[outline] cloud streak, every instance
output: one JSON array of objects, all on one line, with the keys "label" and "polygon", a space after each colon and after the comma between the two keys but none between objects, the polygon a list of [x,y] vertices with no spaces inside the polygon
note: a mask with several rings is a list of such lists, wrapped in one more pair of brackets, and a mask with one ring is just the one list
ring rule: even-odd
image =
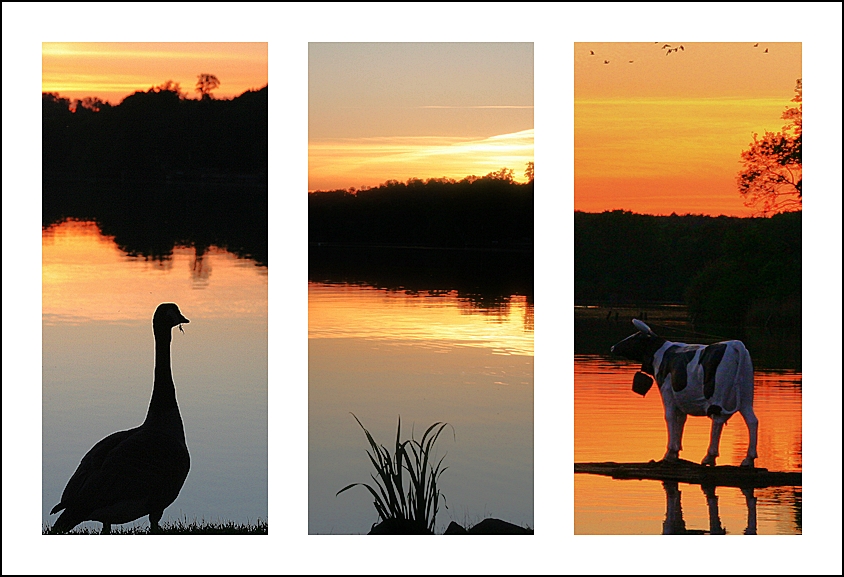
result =
[{"label": "cloud streak", "polygon": [[420,106],[419,109],[533,109],[534,105],[487,105],[465,106],[434,105],[433,105]]},{"label": "cloud streak", "polygon": [[309,190],[322,190],[364,185],[374,186],[391,179],[404,181],[410,178],[446,177],[459,179],[469,175],[481,176],[504,167],[512,168],[519,179],[527,162],[533,161],[534,133],[533,128],[514,133],[483,137],[392,137],[326,140],[311,142],[309,146]]}]

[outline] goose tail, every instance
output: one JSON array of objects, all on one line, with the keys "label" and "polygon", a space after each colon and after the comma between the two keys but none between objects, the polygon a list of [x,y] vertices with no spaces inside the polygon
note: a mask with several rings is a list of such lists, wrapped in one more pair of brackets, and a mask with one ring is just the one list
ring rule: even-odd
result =
[{"label": "goose tail", "polygon": [[[66,509],[58,518],[52,528],[52,532],[57,533],[68,533],[77,525],[83,521],[77,516],[73,516],[70,510]],[[56,512],[57,508],[53,508],[53,512]],[[61,507],[61,504],[56,506],[57,507]]]}]

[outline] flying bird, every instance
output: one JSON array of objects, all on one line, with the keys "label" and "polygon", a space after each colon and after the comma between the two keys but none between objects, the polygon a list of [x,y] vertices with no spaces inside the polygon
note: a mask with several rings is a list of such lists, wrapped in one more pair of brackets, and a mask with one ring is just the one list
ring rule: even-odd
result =
[{"label": "flying bird", "polygon": [[679,49],[684,51],[684,47],[685,46],[681,45],[680,44]]},{"label": "flying bird", "polygon": [[633,63],[635,61],[631,60],[630,59],[629,63]]},{"label": "flying bird", "polygon": [[766,48],[763,53],[768,53],[768,51],[769,53],[768,48]]},{"label": "flying bird", "polygon": [[670,48],[670,44],[666,44],[661,48],[663,49]]},{"label": "flying bird", "polygon": [[756,48],[754,47],[758,47],[758,43],[755,43],[753,47]]},{"label": "flying bird", "polygon": [[594,51],[590,50],[590,55],[595,55]]},{"label": "flying bird", "polygon": [[608,64],[611,62],[608,60],[606,60],[605,59],[604,64]]},{"label": "flying bird", "polygon": [[155,346],[154,382],[152,395],[145,421],[139,427],[114,433],[97,442],[83,458],[63,491],[60,502],[50,511],[51,515],[63,510],[52,528],[56,532],[68,532],[83,521],[97,521],[103,524],[102,534],[111,533],[111,525],[131,522],[145,515],[149,516],[151,533],[160,531],[159,523],[164,511],[178,496],[190,469],[190,457],[186,444],[183,424],[176,399],[170,359],[171,329],[189,321],[174,303],[162,303],[157,307],[153,317],[153,329]]}]

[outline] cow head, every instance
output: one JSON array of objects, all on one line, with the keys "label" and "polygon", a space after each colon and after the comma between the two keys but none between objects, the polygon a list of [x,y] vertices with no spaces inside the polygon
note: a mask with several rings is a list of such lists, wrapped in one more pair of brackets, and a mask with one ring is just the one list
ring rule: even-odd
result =
[{"label": "cow head", "polygon": [[619,356],[642,363],[641,371],[634,376],[633,391],[644,396],[652,386],[654,373],[653,358],[655,353],[665,343],[665,339],[658,336],[643,322],[637,319],[633,319],[633,324],[639,331],[621,341],[612,347],[610,352]]}]

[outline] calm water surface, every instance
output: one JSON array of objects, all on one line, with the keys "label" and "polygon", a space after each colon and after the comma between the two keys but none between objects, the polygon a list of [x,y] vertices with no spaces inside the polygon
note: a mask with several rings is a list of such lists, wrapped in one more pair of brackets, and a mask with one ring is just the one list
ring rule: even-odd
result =
[{"label": "calm water surface", "polygon": [[[113,432],[137,426],[144,420],[152,391],[154,358],[151,320],[154,309],[160,302],[176,302],[191,324],[184,325],[185,335],[174,329],[171,348],[173,374],[191,458],[191,470],[177,500],[165,510],[162,521],[182,519],[247,523],[267,519],[267,269],[213,247],[198,257],[193,248],[177,247],[167,259],[155,260],[127,256],[92,223],[70,221],[45,229],[42,235],[43,327],[42,524],[53,524],[58,515],[48,515],[83,456],[98,441]],[[101,523],[83,523],[99,531]],[[148,526],[147,516],[134,524]]]},{"label": "calm water surface", "polygon": [[456,292],[418,292],[388,291],[359,285],[309,282],[309,462],[309,534],[366,533],[378,519],[369,492],[360,486],[335,497],[336,492],[352,482],[372,482],[365,435],[350,413],[354,413],[379,443],[389,446],[395,441],[397,418],[401,416],[403,439],[414,429],[417,440],[429,425],[439,420],[453,425],[442,433],[437,445],[438,458],[446,454],[440,484],[448,505],[437,516],[437,532],[442,532],[450,521],[474,523],[489,515],[533,527],[533,308],[524,297],[513,296],[505,305],[485,308],[457,296]]},{"label": "calm water surface", "polygon": [[[658,481],[642,480],[616,480],[594,475],[576,474],[574,478],[575,534],[659,534],[678,522],[688,531],[709,531],[720,526],[729,534],[742,534],[748,528],[751,509],[745,496],[739,488],[717,487],[717,508],[712,508],[700,486],[681,483],[673,488]],[[667,434],[659,392],[654,388],[643,398],[631,391],[632,378],[638,367],[599,355],[575,355],[575,462],[643,462],[662,459],[667,441]],[[759,433],[757,466],[779,471],[800,471],[802,467],[802,375],[797,370],[756,369],[754,409],[759,421]],[[754,491],[756,531],[760,534],[798,534],[802,532],[802,487],[771,487]],[[747,451],[747,429],[738,413],[726,425],[721,438],[719,464],[739,464]],[[706,418],[689,417],[685,427],[681,457],[696,462],[702,459],[708,447],[710,423]]]}]

